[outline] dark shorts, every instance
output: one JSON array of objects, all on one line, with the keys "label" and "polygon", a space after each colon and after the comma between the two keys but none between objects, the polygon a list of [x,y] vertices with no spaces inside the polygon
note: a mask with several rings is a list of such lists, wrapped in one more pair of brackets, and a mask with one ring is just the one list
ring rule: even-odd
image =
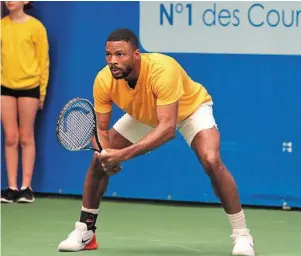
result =
[{"label": "dark shorts", "polygon": [[16,98],[23,97],[27,97],[39,99],[40,97],[40,88],[39,86],[31,89],[21,90],[17,90],[6,87],[2,85],[1,86],[1,95],[6,96],[11,96]]}]

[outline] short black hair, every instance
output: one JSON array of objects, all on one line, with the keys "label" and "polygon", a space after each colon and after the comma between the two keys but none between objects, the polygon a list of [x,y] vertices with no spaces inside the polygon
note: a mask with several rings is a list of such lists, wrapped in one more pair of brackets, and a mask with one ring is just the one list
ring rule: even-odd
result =
[{"label": "short black hair", "polygon": [[132,31],[126,28],[120,28],[115,30],[108,36],[107,41],[125,41],[131,43],[135,50],[139,48],[139,42],[137,37],[135,33]]},{"label": "short black hair", "polygon": [[32,9],[33,8],[32,1],[29,1],[28,4],[24,5],[24,9]]}]

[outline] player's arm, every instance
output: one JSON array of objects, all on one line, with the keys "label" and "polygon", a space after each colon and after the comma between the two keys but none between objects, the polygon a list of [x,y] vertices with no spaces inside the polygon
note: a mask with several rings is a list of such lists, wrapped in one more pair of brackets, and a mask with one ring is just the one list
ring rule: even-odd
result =
[{"label": "player's arm", "polygon": [[163,105],[157,106],[158,126],[155,128],[139,142],[129,147],[125,148],[125,160],[129,159],[134,157],[148,152],[156,148],[170,140],[174,138],[176,134],[176,128],[178,113],[178,101],[167,105]]},{"label": "player's arm", "polygon": [[176,134],[176,128],[178,116],[178,101],[183,93],[183,88],[182,81],[180,73],[175,69],[171,68],[161,72],[160,75],[153,79],[152,89],[156,97],[157,105],[157,112],[158,126],[155,128],[146,136],[139,142],[129,147],[125,148],[124,156],[125,160],[126,160],[153,150],[161,145],[174,138]]},{"label": "player's arm", "polygon": [[[96,111],[97,125],[97,132],[101,146],[103,149],[110,148],[109,131],[109,127],[111,115],[111,112],[105,113],[97,113]],[[96,142],[94,137],[94,139],[92,142],[93,146],[96,148],[98,147]]]},{"label": "player's arm", "polygon": [[[109,134],[109,127],[111,116],[112,105],[112,101],[111,101],[107,86],[103,81],[102,77],[98,74],[94,82],[93,95],[96,114],[97,124],[97,132],[101,146],[103,149],[108,148],[110,147]],[[96,142],[95,139],[92,141],[94,147],[98,147]]]},{"label": "player's arm", "polygon": [[36,56],[39,64],[40,76],[39,85],[40,83],[40,101],[42,105],[39,106],[43,108],[43,104],[46,95],[49,77],[49,68],[50,64],[49,55],[49,46],[46,28],[42,25],[41,25],[34,36]]}]

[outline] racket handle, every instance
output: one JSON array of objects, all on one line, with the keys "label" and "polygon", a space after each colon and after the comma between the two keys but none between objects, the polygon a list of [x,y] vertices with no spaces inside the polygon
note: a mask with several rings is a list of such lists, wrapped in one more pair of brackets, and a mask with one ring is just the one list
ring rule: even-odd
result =
[{"label": "racket handle", "polygon": [[106,154],[108,152],[104,149],[101,150],[103,151],[99,152],[102,154]]}]

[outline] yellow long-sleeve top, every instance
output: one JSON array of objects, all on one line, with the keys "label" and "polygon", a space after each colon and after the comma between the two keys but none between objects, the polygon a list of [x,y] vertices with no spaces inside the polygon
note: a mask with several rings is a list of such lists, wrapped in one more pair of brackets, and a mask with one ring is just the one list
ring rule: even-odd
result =
[{"label": "yellow long-sleeve top", "polygon": [[15,22],[8,16],[7,16],[1,20],[1,69],[1,84],[11,89],[20,90],[30,89],[35,87],[40,86],[40,100],[44,101],[46,94],[49,76],[49,55],[48,51],[49,47],[46,29],[42,23],[30,15],[29,19],[22,23]]}]

